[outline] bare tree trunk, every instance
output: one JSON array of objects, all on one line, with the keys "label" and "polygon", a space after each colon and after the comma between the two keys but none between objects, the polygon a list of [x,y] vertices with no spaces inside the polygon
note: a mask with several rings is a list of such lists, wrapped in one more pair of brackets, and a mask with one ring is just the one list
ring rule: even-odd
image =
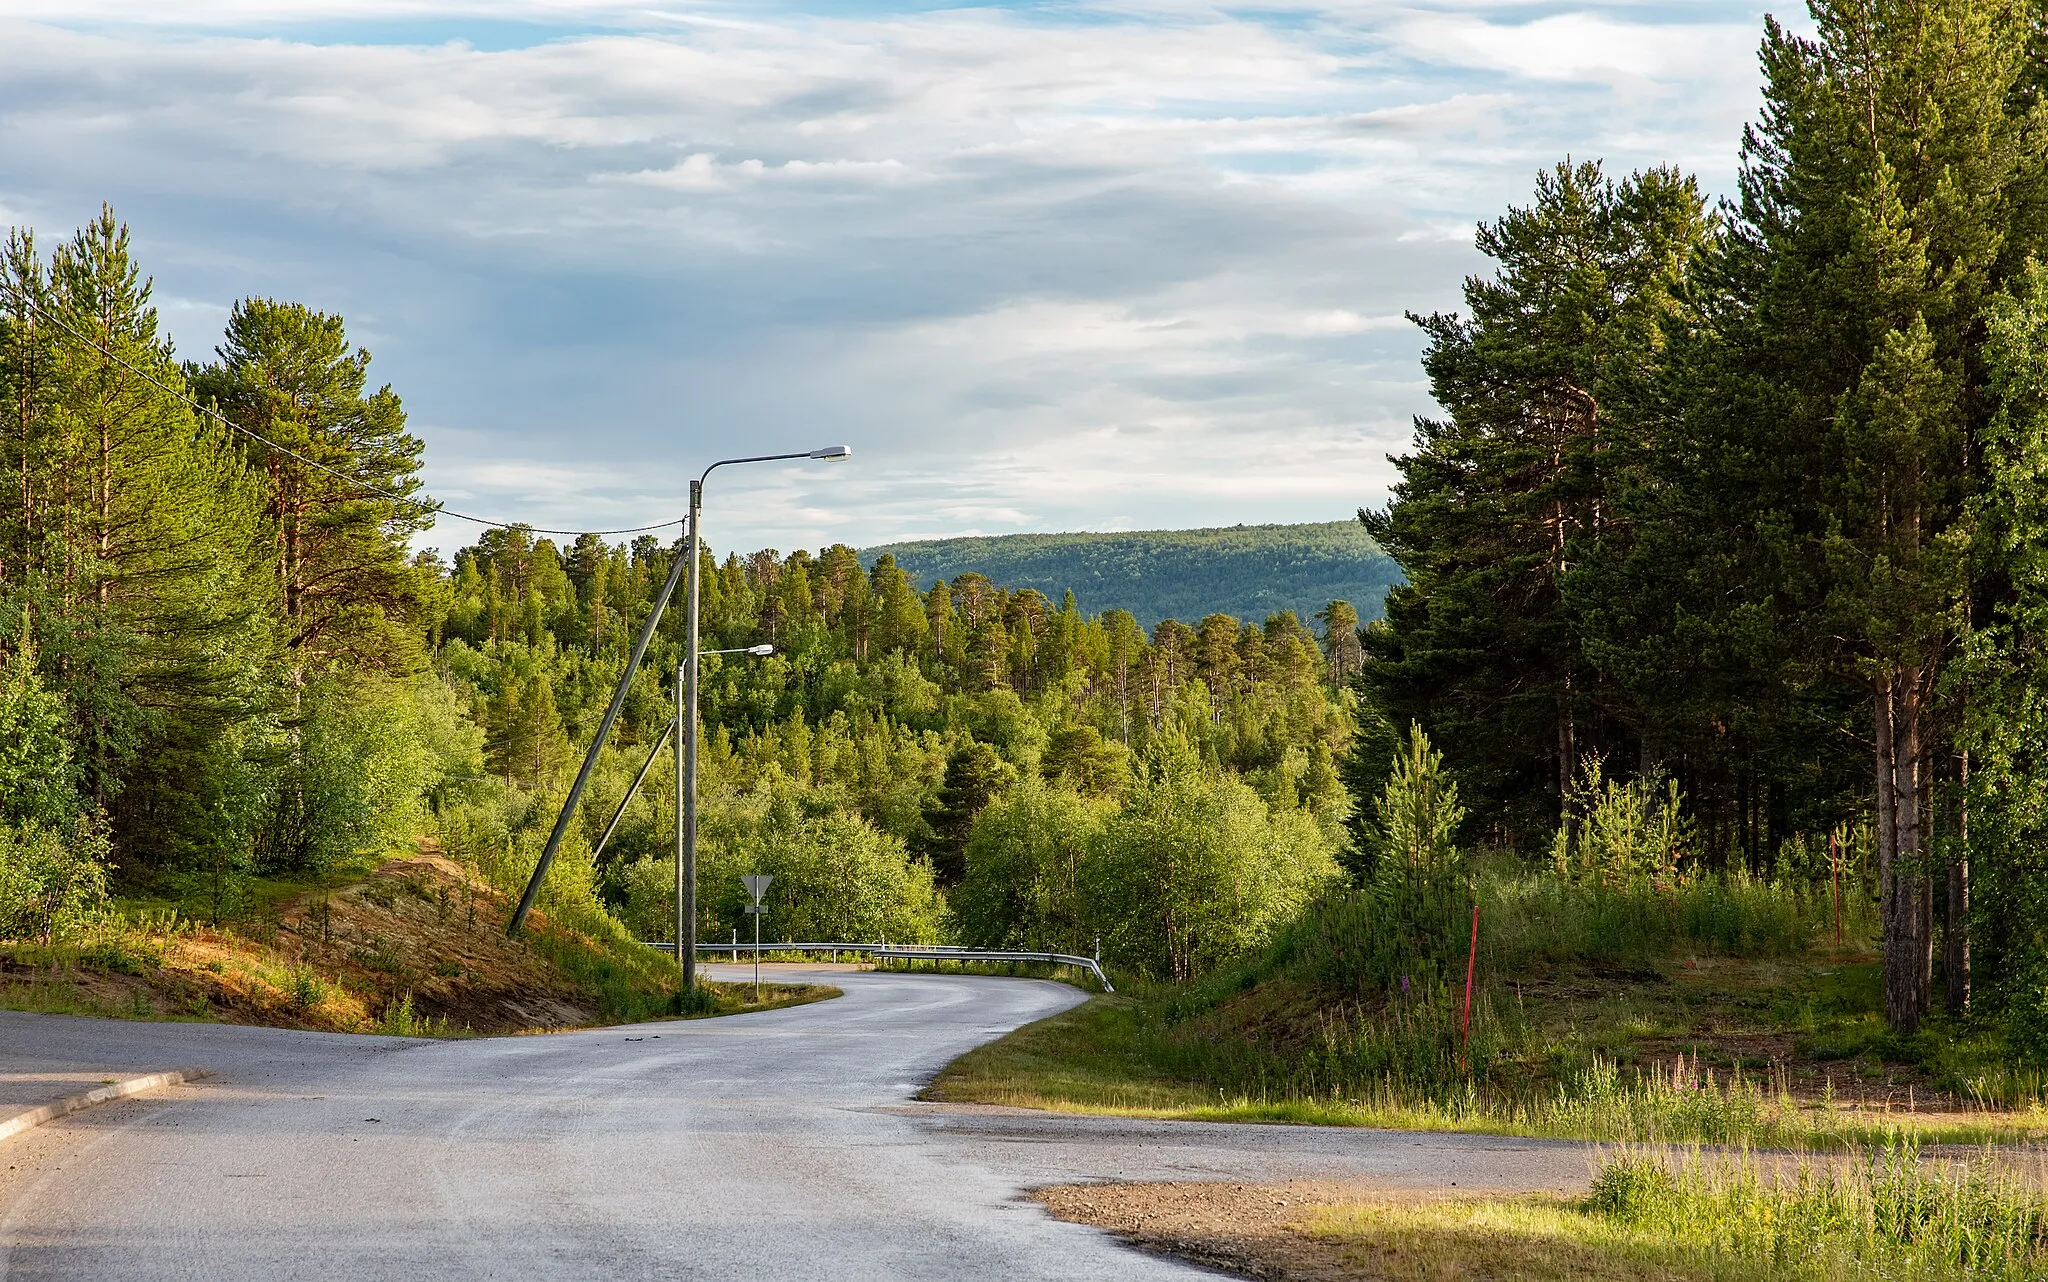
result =
[{"label": "bare tree trunk", "polygon": [[1575,736],[1571,708],[1569,678],[1559,693],[1556,732],[1556,749],[1561,811],[1564,824],[1575,832],[1571,799],[1576,762]]},{"label": "bare tree trunk", "polygon": [[1919,715],[1922,695],[1920,673],[1891,664],[1879,681],[1876,700],[1877,782],[1879,821],[1879,865],[1883,927],[1883,964],[1886,1018],[1891,1030],[1908,1035],[1917,1030],[1926,1007],[1931,962],[1928,888],[1921,873],[1921,742]]},{"label": "bare tree trunk", "polygon": [[110,597],[110,580],[107,567],[111,551],[111,493],[112,489],[111,444],[111,426],[103,414],[97,429],[97,463],[93,498],[95,522],[94,539],[97,562],[95,569],[95,597],[99,605],[106,606]]},{"label": "bare tree trunk", "polygon": [[1971,993],[1969,914],[1970,910],[1970,877],[1968,819],[1969,754],[1966,749],[1960,757],[1956,855],[1947,864],[1947,890],[1943,936],[1944,954],[1945,1006],[1952,1015],[1960,1015],[1968,1009]]},{"label": "bare tree trunk", "polygon": [[1931,861],[1935,845],[1931,837],[1934,811],[1931,736],[1920,733],[1921,715],[1931,697],[1931,674],[1924,671],[1915,674],[1913,714],[1913,755],[1909,758],[1915,784],[1915,827],[1914,858],[1910,870],[1919,891],[1919,905],[1915,917],[1916,930],[1912,953],[1915,1010],[1922,1019],[1931,1010],[1934,943],[1934,884]]},{"label": "bare tree trunk", "polygon": [[1888,1022],[1897,1028],[1897,1012],[1907,1005],[1899,992],[1895,962],[1899,954],[1901,904],[1896,891],[1895,876],[1898,849],[1897,812],[1894,795],[1895,775],[1895,750],[1891,675],[1887,672],[1876,680],[1873,698],[1875,759],[1874,765],[1877,819],[1877,852],[1885,1005]]}]

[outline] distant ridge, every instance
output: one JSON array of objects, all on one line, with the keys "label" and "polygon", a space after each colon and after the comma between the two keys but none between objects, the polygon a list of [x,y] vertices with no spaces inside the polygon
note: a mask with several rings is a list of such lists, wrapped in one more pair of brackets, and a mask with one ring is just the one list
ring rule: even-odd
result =
[{"label": "distant ridge", "polygon": [[1399,570],[1354,520],[1321,523],[1108,533],[1023,534],[904,542],[861,550],[862,562],[871,567],[882,554],[890,554],[922,589],[938,579],[976,571],[1002,586],[1035,588],[1057,603],[1069,588],[1085,613],[1124,608],[1147,628],[1168,617],[1191,622],[1216,612],[1256,622],[1277,611],[1291,609],[1306,623],[1331,600],[1348,600],[1365,620],[1378,618],[1387,588],[1402,581]]}]

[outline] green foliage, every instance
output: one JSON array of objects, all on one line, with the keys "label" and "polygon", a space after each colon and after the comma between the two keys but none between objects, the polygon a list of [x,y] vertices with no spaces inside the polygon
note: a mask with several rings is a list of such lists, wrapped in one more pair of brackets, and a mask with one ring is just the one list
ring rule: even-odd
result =
[{"label": "green foliage", "polygon": [[[1387,628],[1366,630],[1362,684],[1385,715],[1427,723],[1491,839],[1529,851],[1567,817],[1559,855],[1580,877],[1672,879],[1681,848],[1707,866],[1764,866],[1788,839],[1862,820],[1873,834],[1890,1023],[1909,1034],[1930,1010],[1938,913],[1947,1004],[1960,1015],[1976,981],[1994,1003],[2041,988],[2038,696],[2041,431],[2040,269],[2048,211],[2042,165],[2039,12],[2008,0],[1858,0],[1814,6],[1810,34],[1765,21],[1763,110],[1741,139],[1740,200],[1709,218],[1691,180],[1662,169],[1611,182],[1594,166],[1564,164],[1540,178],[1534,203],[1480,229],[1496,274],[1467,282],[1469,317],[1429,316],[1425,367],[1446,421],[1422,420],[1389,509],[1365,520],[1409,578],[1387,601]],[[1573,785],[1585,756],[1599,756],[1615,779]],[[1656,831],[1679,822],[1681,787],[1696,828]]]},{"label": "green foliage", "polygon": [[1467,812],[1459,803],[1457,786],[1444,769],[1442,755],[1432,747],[1419,723],[1412,724],[1404,751],[1398,756],[1375,805],[1377,824],[1371,836],[1375,854],[1373,883],[1385,899],[1398,903],[1418,902],[1438,893],[1458,869],[1459,853],[1455,839]]},{"label": "green foliage", "polygon": [[1058,727],[1049,734],[1046,748],[1040,759],[1040,768],[1046,779],[1090,795],[1119,796],[1130,777],[1130,754],[1122,745],[1105,740],[1097,727],[1083,723]]},{"label": "green foliage", "polygon": [[1091,913],[1082,889],[1082,868],[1100,847],[1111,807],[1060,784],[1045,784],[1026,775],[1013,790],[990,804],[977,819],[965,847],[965,878],[950,899],[960,941],[971,946],[1089,954],[1099,914]]},{"label": "green foliage", "polygon": [[1408,581],[1388,594],[1386,626],[1364,632],[1363,686],[1395,725],[1416,720],[1430,727],[1486,826],[1518,834],[1547,833],[1580,752],[1605,750],[1619,727],[1591,713],[1608,698],[1611,668],[1586,650],[1574,579],[1596,571],[1614,534],[1608,515],[1617,493],[1629,491],[1641,455],[1624,426],[1654,395],[1669,328],[1683,322],[1682,295],[1713,225],[1694,180],[1661,167],[1612,180],[1597,165],[1565,163],[1539,174],[1534,202],[1479,228],[1477,247],[1498,264],[1498,276],[1466,281],[1467,317],[1444,313],[1415,318],[1429,338],[1423,365],[1446,419],[1418,419],[1414,453],[1397,460],[1402,477],[1385,512],[1360,514],[1370,534],[1398,560]]},{"label": "green foliage", "polygon": [[925,821],[932,835],[924,845],[937,875],[947,884],[958,883],[965,870],[965,848],[975,820],[1006,783],[1004,765],[989,744],[970,740],[952,753],[932,803],[925,812]]},{"label": "green foliage", "polygon": [[1607,888],[1651,885],[1669,888],[1677,883],[1680,859],[1692,853],[1693,835],[1678,782],[1655,773],[1629,781],[1608,778],[1600,758],[1586,757],[1566,801],[1566,818],[1552,841],[1552,864],[1561,877]]},{"label": "green foliage", "polygon": [[406,538],[427,526],[427,506],[371,496],[364,487],[405,495],[417,492],[422,443],[404,430],[405,414],[390,387],[368,391],[369,352],[348,346],[342,318],[293,303],[251,297],[234,305],[216,364],[188,367],[194,395],[277,446],[248,437],[235,438],[254,466],[270,477],[268,512],[277,529],[279,586],[287,649],[296,664],[335,657],[354,667],[399,671],[413,662],[428,577],[408,561]]},{"label": "green foliage", "polygon": [[49,828],[36,821],[0,824],[0,939],[33,939],[47,946],[89,924],[105,908],[110,848],[103,819],[81,816],[66,829]]},{"label": "green foliage", "polygon": [[1984,534],[1979,548],[1986,570],[2005,587],[1970,641],[1966,679],[1972,692],[1961,740],[1973,754],[1969,801],[1977,816],[1975,838],[1980,919],[1976,948],[1983,971],[1996,980],[1987,998],[2004,1006],[2013,1050],[2033,1065],[2048,1065],[2048,844],[2048,502],[2039,481],[2048,460],[2048,267],[2030,259],[2020,279],[1989,303],[1987,355],[1997,406],[1983,445],[1989,477],[1976,503]]},{"label": "green foliage", "polygon": [[1241,782],[1206,771],[1186,744],[1161,739],[1148,748],[1124,806],[1103,830],[1098,849],[1082,868],[1081,896],[1091,915],[1108,926],[1102,932],[1106,958],[1142,973],[1185,981],[1260,946],[1336,873],[1332,842],[1312,816],[1297,809],[1272,813],[1256,793]]},{"label": "green foliage", "polygon": [[[752,923],[743,908],[749,901],[740,878],[752,874],[773,875],[762,934],[767,940],[936,943],[945,927],[945,907],[936,890],[929,865],[910,856],[902,842],[825,798],[785,783],[769,783],[740,794],[721,794],[702,809],[697,889],[703,912],[699,938],[717,940],[736,930],[741,940],[752,940]],[[648,939],[673,936],[675,863],[670,856],[637,863],[627,870],[625,920]]]},{"label": "green foliage", "polygon": [[320,869],[404,839],[424,827],[426,798],[452,773],[474,763],[482,732],[459,722],[454,708],[433,677],[397,680],[367,674],[353,678],[323,677],[310,683],[304,696],[305,718],[279,790],[281,798],[262,851],[273,868]]},{"label": "green foliage", "polygon": [[1193,619],[1217,612],[1255,618],[1285,610],[1306,619],[1338,598],[1373,618],[1387,589],[1399,581],[1399,572],[1374,543],[1349,521],[1307,524],[1105,534],[1034,534],[946,539],[890,545],[861,551],[861,559],[873,565],[886,556],[918,585],[970,573],[1051,596],[1071,589],[1084,610],[1123,609],[1147,629],[1166,619]]},{"label": "green foliage", "polygon": [[54,828],[69,822],[79,811],[70,746],[66,736],[67,720],[62,700],[46,687],[35,666],[32,647],[23,644],[7,661],[4,674],[0,674],[0,823],[31,823]]}]

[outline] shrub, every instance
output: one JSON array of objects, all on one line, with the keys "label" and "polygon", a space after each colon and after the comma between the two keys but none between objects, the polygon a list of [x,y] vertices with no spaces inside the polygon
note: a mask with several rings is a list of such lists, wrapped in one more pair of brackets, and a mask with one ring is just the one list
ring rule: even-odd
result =
[{"label": "shrub", "polygon": [[1092,928],[1085,915],[1079,885],[1082,866],[1098,843],[1113,808],[1064,786],[1025,776],[1014,790],[991,803],[975,821],[966,846],[966,873],[951,899],[961,942],[977,947],[1086,952],[1092,945]]},{"label": "shrub", "polygon": [[452,695],[436,677],[406,681],[362,676],[320,678],[309,686],[299,747],[277,791],[278,808],[264,836],[264,860],[273,868],[321,868],[412,834],[424,820],[426,799],[451,774],[474,773],[479,768],[482,732],[464,721]]},{"label": "shrub", "polygon": [[[699,939],[714,940],[733,930],[750,939],[752,927],[743,909],[749,899],[739,878],[755,873],[773,875],[762,932],[764,940],[934,942],[941,937],[946,915],[928,864],[911,856],[901,841],[834,803],[832,796],[774,777],[746,793],[713,795],[701,809],[698,873]],[[646,939],[667,939],[673,935],[675,861],[672,855],[631,864],[621,874],[626,903],[623,914],[629,927]]]},{"label": "shrub", "polygon": [[0,826],[0,938],[37,940],[46,946],[88,924],[105,909],[110,843],[104,818],[92,816],[77,819],[68,837],[35,821]]},{"label": "shrub", "polygon": [[1608,887],[1673,884],[1692,839],[1691,825],[1683,813],[1683,795],[1676,782],[1655,772],[1625,783],[1606,777],[1601,759],[1588,755],[1566,801],[1566,822],[1559,828],[1552,846],[1553,863],[1561,877]]},{"label": "shrub", "polygon": [[1081,898],[1102,929],[1106,951],[1119,964],[1146,974],[1184,980],[1209,972],[1265,945],[1336,873],[1332,842],[1308,811],[1270,811],[1255,791],[1240,781],[1205,770],[1186,744],[1163,736],[1147,748],[1143,766],[1122,809],[1110,820],[1082,869]]},{"label": "shrub", "polygon": [[65,734],[66,715],[62,699],[45,687],[35,668],[34,649],[23,643],[0,670],[0,822],[37,823],[56,830],[66,826],[79,809],[74,783],[76,770]]}]

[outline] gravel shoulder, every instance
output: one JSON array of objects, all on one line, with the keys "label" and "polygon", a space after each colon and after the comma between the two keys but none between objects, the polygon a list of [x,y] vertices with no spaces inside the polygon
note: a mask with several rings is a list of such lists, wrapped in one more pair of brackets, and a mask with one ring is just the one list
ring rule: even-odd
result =
[{"label": "gravel shoulder", "polygon": [[1306,1180],[1269,1184],[1228,1182],[1104,1184],[1054,1186],[1037,1191],[1033,1197],[1059,1218],[1100,1228],[1145,1251],[1271,1282],[1364,1282],[1388,1277],[1382,1262],[1367,1263],[1345,1242],[1314,1231],[1316,1218],[1336,1210],[1374,1210],[1391,1204],[1429,1199],[1437,1195],[1410,1191],[1394,1193],[1381,1184],[1350,1181]]}]

